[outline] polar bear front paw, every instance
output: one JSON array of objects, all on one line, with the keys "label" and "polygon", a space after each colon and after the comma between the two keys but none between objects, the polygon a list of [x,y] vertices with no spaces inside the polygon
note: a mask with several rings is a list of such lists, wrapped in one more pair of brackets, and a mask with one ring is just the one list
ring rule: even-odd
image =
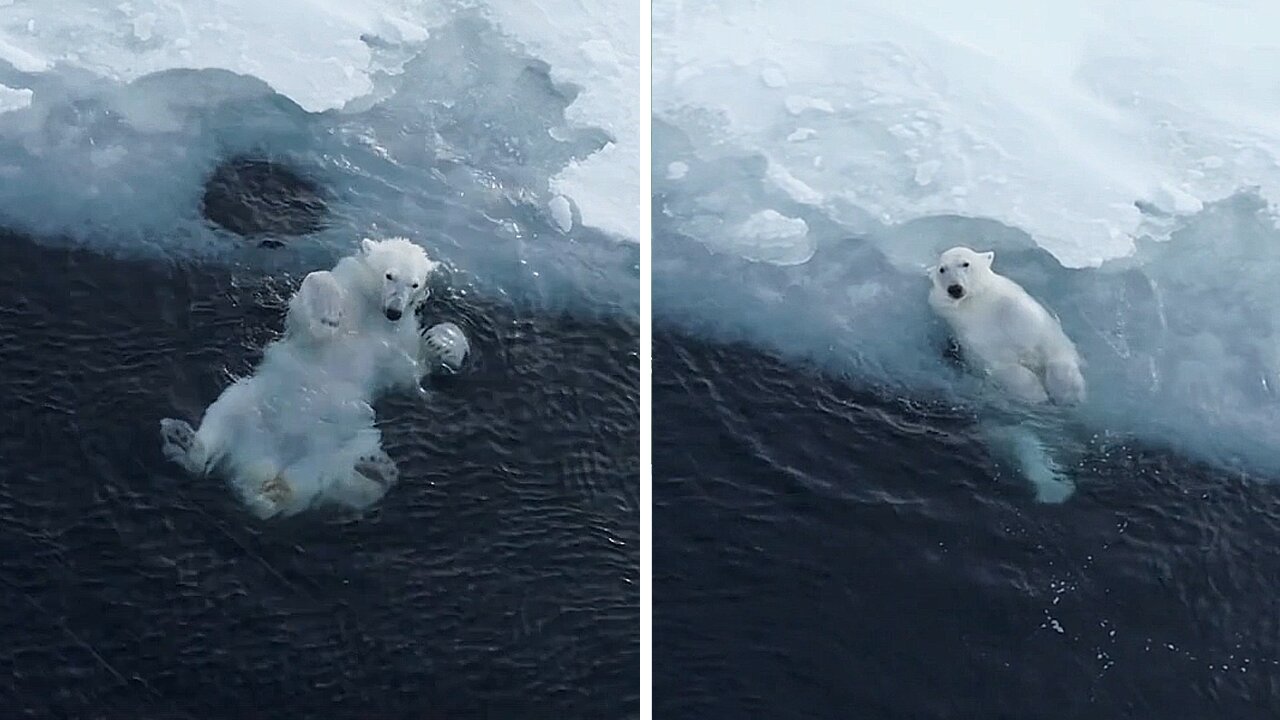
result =
[{"label": "polar bear front paw", "polygon": [[322,328],[332,331],[336,331],[339,327],[341,323],[341,317],[340,313],[332,313],[334,314],[323,315],[319,318],[319,322]]},{"label": "polar bear front paw", "polygon": [[439,370],[449,374],[455,374],[461,370],[470,350],[469,341],[460,327],[450,322],[444,322],[433,326],[424,332],[422,340],[422,352],[423,362],[433,370]]},{"label": "polar bear front paw", "polygon": [[1078,363],[1071,359],[1048,362],[1045,373],[1045,385],[1049,395],[1054,401],[1063,404],[1079,404],[1084,401],[1086,394],[1086,385]]},{"label": "polar bear front paw", "polygon": [[312,313],[315,320],[317,334],[331,334],[336,333],[342,324],[343,316],[343,310],[340,300],[326,294],[315,299]]},{"label": "polar bear front paw", "polygon": [[204,452],[195,430],[186,421],[164,417],[160,422],[160,431],[162,443],[161,449],[164,456],[193,474],[201,474],[204,470]]},{"label": "polar bear front paw", "polygon": [[296,329],[303,330],[317,338],[330,337],[336,333],[343,324],[346,293],[330,271],[317,271],[308,275],[291,301],[289,324]]}]

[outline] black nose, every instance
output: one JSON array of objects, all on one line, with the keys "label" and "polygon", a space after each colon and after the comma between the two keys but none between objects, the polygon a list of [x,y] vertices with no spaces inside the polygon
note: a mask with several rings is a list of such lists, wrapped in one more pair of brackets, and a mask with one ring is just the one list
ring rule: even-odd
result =
[{"label": "black nose", "polygon": [[385,308],[385,314],[388,320],[394,321],[398,321],[402,316],[402,311],[398,309],[392,308]]},{"label": "black nose", "polygon": [[958,284],[953,284],[947,287],[947,291],[950,296],[955,299],[960,299],[964,294],[964,290],[962,286]]}]

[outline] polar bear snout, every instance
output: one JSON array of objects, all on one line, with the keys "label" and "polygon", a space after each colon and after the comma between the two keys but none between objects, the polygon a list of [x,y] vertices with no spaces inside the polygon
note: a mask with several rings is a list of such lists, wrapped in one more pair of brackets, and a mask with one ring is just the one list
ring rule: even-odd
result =
[{"label": "polar bear snout", "polygon": [[411,314],[415,306],[425,297],[426,293],[424,278],[407,273],[388,271],[384,277],[381,299],[381,306],[384,316],[390,321],[394,322],[399,320],[406,314]]},{"label": "polar bear snout", "polygon": [[389,277],[384,286],[382,301],[382,311],[387,320],[394,322],[399,320],[412,308],[417,290],[418,281],[414,281],[411,285]]},{"label": "polar bear snout", "polygon": [[965,291],[964,287],[959,284],[952,284],[947,287],[947,292],[950,297],[957,300],[963,298]]}]

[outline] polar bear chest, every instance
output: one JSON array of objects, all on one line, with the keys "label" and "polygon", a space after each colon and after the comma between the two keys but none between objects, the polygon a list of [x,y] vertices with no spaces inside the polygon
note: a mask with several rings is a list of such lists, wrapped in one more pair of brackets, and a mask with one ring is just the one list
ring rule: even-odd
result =
[{"label": "polar bear chest", "polygon": [[1044,363],[1042,348],[1045,329],[1039,315],[1020,298],[1015,296],[988,296],[973,298],[968,302],[959,305],[945,314],[964,352],[988,364],[1016,363],[1032,369],[1039,369]]}]

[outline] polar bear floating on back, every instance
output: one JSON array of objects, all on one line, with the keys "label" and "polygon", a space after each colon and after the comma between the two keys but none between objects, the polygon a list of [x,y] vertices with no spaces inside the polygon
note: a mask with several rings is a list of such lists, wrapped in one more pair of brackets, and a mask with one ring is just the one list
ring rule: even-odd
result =
[{"label": "polar bear floating on back", "polygon": [[978,253],[966,247],[955,247],[943,253],[936,268],[931,271],[933,283],[929,296],[930,305],[951,327],[966,359],[1018,398],[1031,403],[1041,403],[1051,399],[1057,403],[1072,404],[1083,401],[1086,389],[1077,349],[1063,331],[1057,319],[1015,282],[992,271],[993,252]]},{"label": "polar bear floating on back", "polygon": [[380,395],[396,390],[423,393],[419,382],[438,366],[457,371],[469,350],[466,339],[456,324],[442,323],[421,334],[415,309],[428,296],[427,281],[438,267],[420,247],[401,237],[382,241],[364,240],[360,252],[342,260],[331,270],[309,273],[289,303],[285,334],[268,346],[255,373],[232,384],[206,411],[198,429],[176,418],[161,420],[162,450],[167,457],[198,477],[215,472],[226,477],[241,498],[259,518],[292,514],[324,502],[360,510],[379,500],[399,476],[396,466],[381,446],[371,403]]}]

